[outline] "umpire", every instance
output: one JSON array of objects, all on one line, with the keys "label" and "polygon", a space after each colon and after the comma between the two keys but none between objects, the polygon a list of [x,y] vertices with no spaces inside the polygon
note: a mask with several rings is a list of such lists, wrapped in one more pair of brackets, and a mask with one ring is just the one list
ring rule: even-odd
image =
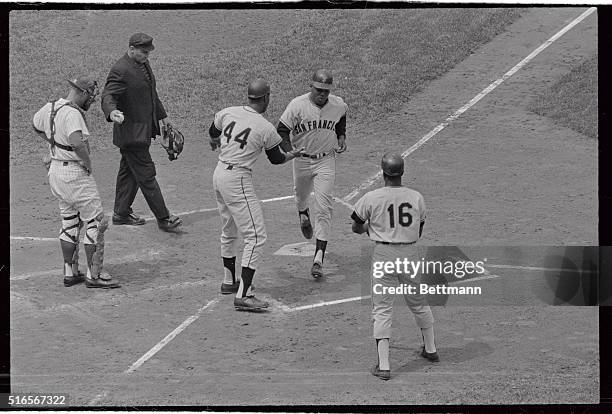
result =
[{"label": "umpire", "polygon": [[108,75],[101,100],[102,109],[108,122],[113,122],[113,144],[119,147],[122,156],[117,177],[113,221],[114,225],[142,225],[146,221],[132,212],[132,205],[139,188],[157,220],[159,229],[171,232],[175,231],[182,223],[180,218],[169,213],[156,178],[156,168],[149,151],[151,140],[160,134],[159,121],[164,125],[169,124],[164,107],[159,98],[156,89],[156,81],[148,61],[149,53],[154,49],[152,36],[142,33],[136,33],[129,38],[129,50],[113,66]]}]

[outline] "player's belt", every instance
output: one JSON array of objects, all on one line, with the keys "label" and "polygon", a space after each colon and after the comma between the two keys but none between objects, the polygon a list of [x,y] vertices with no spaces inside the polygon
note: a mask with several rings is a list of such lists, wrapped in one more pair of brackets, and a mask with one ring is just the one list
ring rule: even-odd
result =
[{"label": "player's belt", "polygon": [[77,160],[67,160],[53,159],[51,160],[57,162],[62,163],[63,166],[68,166],[70,162],[71,163],[78,163],[81,161]]},{"label": "player's belt", "polygon": [[237,164],[230,163],[222,160],[220,160],[218,161],[224,164],[225,164],[225,169],[227,170],[231,170],[240,168],[245,169],[249,171],[251,171],[251,169],[246,167],[241,166]]},{"label": "player's belt", "polygon": [[411,245],[416,243],[416,241],[410,242],[392,242],[376,241],[377,244],[390,245]]},{"label": "player's belt", "polygon": [[332,153],[330,150],[329,152],[327,152],[316,154],[307,154],[303,153],[302,152],[301,157],[313,159],[319,159],[324,157]]}]

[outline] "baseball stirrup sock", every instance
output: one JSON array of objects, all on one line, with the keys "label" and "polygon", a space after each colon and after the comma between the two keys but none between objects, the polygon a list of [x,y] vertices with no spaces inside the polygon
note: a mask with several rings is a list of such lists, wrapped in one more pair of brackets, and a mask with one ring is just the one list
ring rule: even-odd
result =
[{"label": "baseball stirrup sock", "polygon": [[254,269],[247,267],[242,267],[242,270],[240,284],[236,297],[241,298],[246,297],[250,287],[252,283],[252,281],[255,271]]},{"label": "baseball stirrup sock", "polygon": [[324,259],[325,252],[327,243],[327,241],[323,241],[318,239],[316,241],[316,245],[314,261],[320,263],[322,263]]},{"label": "baseball stirrup sock", "polygon": [[430,353],[436,352],[436,349],[434,339],[434,332],[433,327],[428,327],[430,328],[421,328],[422,335],[426,353],[427,352]]},{"label": "baseball stirrup sock", "polygon": [[383,338],[381,339],[376,339],[379,368],[381,370],[390,370],[389,355],[389,338]]},{"label": "baseball stirrup sock", "polygon": [[223,261],[224,271],[224,278],[223,283],[232,284],[236,283],[235,272],[235,268],[236,256],[232,257],[222,257]]}]

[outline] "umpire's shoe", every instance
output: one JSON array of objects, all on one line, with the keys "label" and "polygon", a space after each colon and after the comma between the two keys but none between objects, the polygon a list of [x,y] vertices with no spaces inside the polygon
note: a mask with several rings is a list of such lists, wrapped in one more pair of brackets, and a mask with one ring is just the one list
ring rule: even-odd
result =
[{"label": "umpire's shoe", "polygon": [[97,278],[92,278],[86,277],[85,284],[87,288],[99,288],[106,289],[119,288],[120,284],[117,281],[113,280],[111,275],[103,271]]},{"label": "umpire's shoe", "polygon": [[[310,219],[308,214],[303,214],[299,214],[301,230],[303,235],[306,239],[311,239],[313,236],[313,230]],[[308,212],[308,210],[305,211]]]},{"label": "umpire's shoe", "polygon": [[240,284],[240,282],[237,282],[233,283],[222,283],[221,288],[221,294],[225,295],[230,294],[236,294],[238,291]]},{"label": "umpire's shoe", "polygon": [[439,362],[440,360],[439,356],[438,356],[437,352],[430,353],[425,350],[425,346],[422,347],[421,356],[424,358],[430,361],[431,362]]},{"label": "umpire's shoe", "polygon": [[113,225],[145,225],[145,219],[142,218],[133,213],[127,216],[123,216],[113,213],[112,221]]},{"label": "umpire's shoe", "polygon": [[69,276],[64,276],[63,282],[65,287],[68,287],[84,282],[86,277],[83,273],[79,271],[77,275]]},{"label": "umpire's shoe", "polygon": [[317,262],[314,262],[311,269],[311,275],[316,279],[318,279],[322,277],[323,275],[322,264]]},{"label": "umpire's shoe", "polygon": [[380,370],[378,364],[376,364],[371,370],[371,374],[385,381],[390,379],[390,370]]},{"label": "umpire's shoe", "polygon": [[164,219],[157,219],[158,227],[162,230],[168,232],[176,232],[181,225],[182,224],[182,220],[178,217],[173,215],[170,215],[170,216]]},{"label": "umpire's shoe", "polygon": [[234,305],[236,310],[247,311],[253,311],[262,310],[268,308],[269,304],[268,302],[260,300],[256,298],[252,295],[241,298],[234,298]]}]

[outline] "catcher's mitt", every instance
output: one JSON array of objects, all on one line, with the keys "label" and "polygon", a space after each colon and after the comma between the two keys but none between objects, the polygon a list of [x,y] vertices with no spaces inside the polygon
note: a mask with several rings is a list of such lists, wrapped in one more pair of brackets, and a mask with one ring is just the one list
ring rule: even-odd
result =
[{"label": "catcher's mitt", "polygon": [[184,145],[184,138],[183,134],[169,123],[162,126],[162,137],[161,144],[164,148],[168,154],[168,157],[170,161],[177,159],[179,154],[182,152]]}]

